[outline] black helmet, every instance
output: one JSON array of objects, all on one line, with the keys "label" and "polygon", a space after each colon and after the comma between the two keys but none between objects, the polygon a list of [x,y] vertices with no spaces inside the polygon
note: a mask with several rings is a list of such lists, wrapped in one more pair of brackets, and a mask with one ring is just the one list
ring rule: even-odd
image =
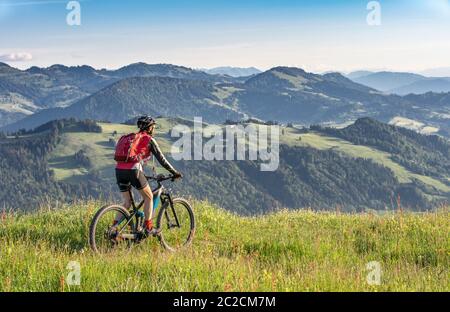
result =
[{"label": "black helmet", "polygon": [[152,117],[151,117],[146,115],[138,118],[137,123],[137,127],[141,130],[146,130],[151,126],[157,123],[156,122]]}]

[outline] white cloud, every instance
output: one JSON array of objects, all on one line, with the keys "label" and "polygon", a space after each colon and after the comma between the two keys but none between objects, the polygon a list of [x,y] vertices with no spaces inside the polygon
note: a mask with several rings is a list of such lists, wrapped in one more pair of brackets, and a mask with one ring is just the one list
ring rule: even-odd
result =
[{"label": "white cloud", "polygon": [[24,62],[31,61],[33,58],[32,54],[27,52],[18,52],[16,53],[12,53],[1,55],[0,56],[0,61],[7,62]]}]

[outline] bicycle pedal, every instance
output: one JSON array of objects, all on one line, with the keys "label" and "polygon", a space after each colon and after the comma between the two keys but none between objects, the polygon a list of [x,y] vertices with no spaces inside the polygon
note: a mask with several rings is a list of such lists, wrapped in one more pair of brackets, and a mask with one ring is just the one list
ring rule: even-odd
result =
[{"label": "bicycle pedal", "polygon": [[161,236],[162,229],[156,229],[156,232],[154,233],[153,234],[154,237],[158,237]]},{"label": "bicycle pedal", "polygon": [[143,234],[144,235],[147,237],[151,237],[149,236],[155,237],[160,236],[161,230],[162,229],[152,229],[152,230],[148,232],[144,231]]}]

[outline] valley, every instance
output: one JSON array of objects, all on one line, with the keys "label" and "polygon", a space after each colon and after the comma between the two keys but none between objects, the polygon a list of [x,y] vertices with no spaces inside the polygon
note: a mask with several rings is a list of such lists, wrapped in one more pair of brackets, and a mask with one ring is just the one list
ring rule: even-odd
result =
[{"label": "valley", "polygon": [[[16,185],[7,177],[0,199],[4,206],[30,211],[46,197],[67,202],[79,198],[117,198],[112,156],[115,143],[121,134],[133,132],[135,126],[124,124],[143,113],[158,117],[158,141],[175,166],[185,173],[186,180],[173,186],[176,191],[200,200],[207,200],[226,209],[245,215],[262,214],[286,208],[299,209],[331,210],[340,207],[349,212],[392,210],[401,205],[415,211],[429,210],[448,200],[450,195],[449,138],[450,95],[445,93],[410,94],[405,96],[391,95],[358,83],[338,73],[316,74],[307,72],[299,68],[279,66],[247,77],[232,77],[222,73],[212,74],[176,65],[135,63],[115,70],[95,69],[89,66],[67,67],[60,64],[45,68],[35,67],[22,71],[4,64],[0,65],[0,115],[3,126],[0,130],[1,173],[10,176],[23,176],[24,183]],[[259,161],[176,161],[170,157],[170,146],[175,142],[169,132],[177,123],[190,124],[195,117],[201,117],[208,125],[222,128],[232,124],[258,123],[260,127],[270,124],[280,124],[280,147],[279,168],[274,172],[261,172]],[[26,192],[21,188],[30,188],[31,195]],[[46,148],[38,147],[42,141]],[[22,207],[31,200],[33,204]],[[413,131],[394,126],[409,128]]]},{"label": "valley", "polygon": [[[174,160],[169,153],[174,140],[169,133],[176,124],[193,124],[187,119],[159,118],[156,137],[165,154],[178,170],[184,172],[185,178],[172,186],[175,192],[201,200],[206,199],[229,210],[246,215],[261,214],[286,208],[299,209],[329,210],[339,206],[345,211],[388,210],[397,209],[399,205],[411,210],[428,210],[449,200],[450,192],[448,143],[438,137],[435,143],[422,146],[417,145],[424,137],[411,131],[386,125],[369,119],[357,121],[358,129],[373,132],[375,137],[388,130],[387,142],[409,142],[409,147],[396,143],[390,153],[382,146],[375,146],[370,143],[356,143],[339,137],[350,131],[354,125],[338,130],[323,128],[312,129],[280,127],[279,168],[272,172],[260,172],[260,161]],[[3,139],[0,145],[3,158],[0,168],[3,174],[24,175],[23,183],[16,185],[5,179],[0,198],[5,205],[23,210],[22,203],[30,202],[28,192],[19,197],[11,196],[12,191],[28,186],[33,191],[33,203],[39,204],[46,197],[67,201],[77,198],[118,198],[114,176],[114,145],[120,135],[134,131],[134,126],[124,124],[66,121],[50,122],[37,131]],[[411,163],[402,158],[410,148],[416,149],[416,159]],[[39,143],[38,139],[47,142],[48,149],[33,155]],[[13,156],[9,146],[20,146],[16,151],[21,157]],[[344,131],[333,134],[326,131]],[[146,170],[150,173],[153,162]],[[361,137],[352,135],[353,140]],[[46,176],[44,181],[41,177],[42,173]],[[162,170],[156,166],[157,173]],[[25,209],[32,209],[32,205]]]},{"label": "valley", "polygon": [[[135,126],[107,123],[100,123],[102,133],[90,133],[76,132],[63,134],[61,142],[49,156],[49,168],[54,171],[57,180],[67,182],[76,182],[92,172],[98,172],[102,178],[114,184],[114,173],[113,169],[115,164],[113,158],[114,148],[110,140],[116,141],[122,135],[135,131]],[[429,186],[450,194],[450,187],[437,179],[414,173],[391,159],[392,155],[368,146],[352,144],[352,143],[335,137],[329,136],[313,131],[306,133],[294,128],[282,128],[283,133],[280,137],[280,143],[289,146],[309,147],[319,150],[331,150],[355,158],[367,159],[392,170],[400,183],[410,183],[416,179]],[[170,135],[170,130],[177,123],[171,119],[163,118],[158,120],[158,142],[165,154],[170,155],[170,147],[173,140]],[[71,159],[75,151],[84,150],[94,165],[89,170],[78,166]]]}]

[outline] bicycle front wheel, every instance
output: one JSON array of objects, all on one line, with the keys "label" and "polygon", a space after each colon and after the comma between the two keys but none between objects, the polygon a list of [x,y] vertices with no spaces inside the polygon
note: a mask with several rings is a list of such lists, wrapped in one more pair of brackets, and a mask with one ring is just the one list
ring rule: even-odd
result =
[{"label": "bicycle front wheel", "polygon": [[195,219],[192,207],[190,205],[187,201],[181,198],[177,198],[173,200],[173,207],[169,204],[160,209],[157,219],[157,227],[162,230],[158,237],[162,246],[169,251],[175,251],[190,244],[193,239],[195,231]]}]

